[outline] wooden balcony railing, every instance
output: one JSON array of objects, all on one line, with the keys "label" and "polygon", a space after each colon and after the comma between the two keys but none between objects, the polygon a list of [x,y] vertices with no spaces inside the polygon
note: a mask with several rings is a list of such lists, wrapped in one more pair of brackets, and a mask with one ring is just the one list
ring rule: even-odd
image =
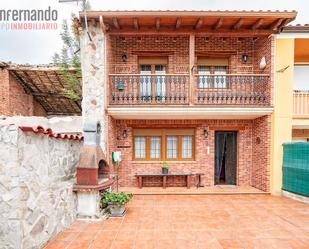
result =
[{"label": "wooden balcony railing", "polygon": [[115,104],[119,105],[124,104],[136,105],[151,104],[169,104],[171,105],[188,104],[189,102],[188,94],[189,90],[189,75],[174,75],[170,74],[162,75],[146,75],[136,74],[118,75],[110,74],[110,88],[111,86],[110,104]]},{"label": "wooden balcony railing", "polygon": [[[231,74],[225,75],[194,75],[194,86],[190,94],[190,77],[186,74],[146,75],[136,74],[110,74],[110,105],[147,105],[151,104],[160,105],[186,105],[190,103],[200,105],[270,105],[270,96],[271,90],[269,76],[260,74],[242,75]],[[192,96],[190,101],[189,96]]]},{"label": "wooden balcony railing", "polygon": [[293,96],[293,115],[297,115],[300,116],[304,115],[309,115],[309,92],[298,91],[294,91]]},{"label": "wooden balcony railing", "polygon": [[197,84],[195,89],[196,103],[200,104],[209,105],[270,105],[270,94],[269,75],[259,75],[261,74],[253,75],[245,75],[229,74],[227,75],[196,75],[196,84]]}]

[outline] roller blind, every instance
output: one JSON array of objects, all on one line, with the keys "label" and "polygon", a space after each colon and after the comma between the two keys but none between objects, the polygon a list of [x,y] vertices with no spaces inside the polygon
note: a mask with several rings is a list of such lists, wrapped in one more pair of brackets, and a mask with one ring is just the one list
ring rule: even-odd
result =
[{"label": "roller blind", "polygon": [[229,64],[229,59],[227,58],[212,58],[202,57],[198,57],[197,60],[198,65],[213,66],[228,66]]}]

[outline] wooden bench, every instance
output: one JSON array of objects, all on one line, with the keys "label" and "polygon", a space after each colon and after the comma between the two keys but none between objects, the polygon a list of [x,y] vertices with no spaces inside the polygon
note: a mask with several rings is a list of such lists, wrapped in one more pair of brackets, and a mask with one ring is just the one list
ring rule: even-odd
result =
[{"label": "wooden bench", "polygon": [[169,177],[184,176],[186,179],[186,184],[187,188],[190,188],[190,177],[193,176],[198,176],[198,183],[197,187],[200,187],[201,185],[201,175],[203,175],[204,174],[196,173],[175,173],[169,174],[151,173],[146,173],[142,174],[138,174],[134,175],[137,177],[138,185],[138,187],[141,188],[143,187],[143,178],[152,177],[162,177],[163,179],[163,188],[166,188],[167,182],[167,178]]}]

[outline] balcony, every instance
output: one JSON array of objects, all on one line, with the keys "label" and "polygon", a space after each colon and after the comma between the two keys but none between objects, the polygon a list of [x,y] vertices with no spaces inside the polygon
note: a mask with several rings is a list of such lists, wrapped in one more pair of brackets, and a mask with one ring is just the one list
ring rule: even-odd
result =
[{"label": "balcony", "polygon": [[305,118],[309,118],[309,92],[307,91],[294,91],[293,96],[293,113],[294,117]]},{"label": "balcony", "polygon": [[184,105],[189,104],[189,75],[182,74],[176,75],[169,74],[163,75],[150,75],[130,74],[124,75],[118,74],[110,74],[110,87],[111,91],[110,96],[110,104],[113,105]]},{"label": "balcony", "polygon": [[168,105],[183,106],[187,105],[204,106],[237,106],[241,107],[248,106],[270,106],[270,84],[269,75],[263,74],[249,74],[203,75],[194,75],[191,79],[189,74],[144,75],[138,74],[110,74],[110,105],[116,106],[125,105],[133,106],[144,105],[152,105],[161,106]]}]

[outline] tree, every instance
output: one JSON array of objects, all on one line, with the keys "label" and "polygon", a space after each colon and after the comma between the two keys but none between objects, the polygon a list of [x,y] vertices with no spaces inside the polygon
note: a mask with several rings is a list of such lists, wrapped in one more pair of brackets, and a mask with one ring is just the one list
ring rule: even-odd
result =
[{"label": "tree", "polygon": [[[76,101],[82,97],[77,93],[80,88],[81,82],[81,78],[82,74],[81,71],[80,48],[79,38],[77,34],[73,32],[72,27],[68,23],[67,19],[64,19],[62,25],[62,30],[60,34],[61,39],[63,44],[60,53],[54,53],[53,58],[52,56],[53,63],[59,66],[61,74],[66,81],[70,86],[70,88],[63,88],[62,90],[65,96]],[[82,5],[82,11],[89,10],[91,5],[85,0],[83,0]],[[71,19],[75,18],[74,14],[72,14]]]}]

